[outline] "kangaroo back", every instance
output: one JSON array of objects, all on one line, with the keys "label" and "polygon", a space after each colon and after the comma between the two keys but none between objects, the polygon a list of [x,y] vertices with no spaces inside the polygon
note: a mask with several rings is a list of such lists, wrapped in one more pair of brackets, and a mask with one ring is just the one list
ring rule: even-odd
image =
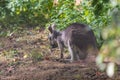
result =
[{"label": "kangaroo back", "polygon": [[63,31],[63,33],[62,37],[63,35],[62,40],[63,38],[64,42],[68,43],[67,42],[69,39],[72,45],[73,44],[77,46],[81,49],[85,49],[89,47],[89,46],[97,48],[95,47],[97,47],[96,40],[96,39],[93,32],[87,25],[78,23],[74,23],[72,24],[67,28]]},{"label": "kangaroo back", "polygon": [[[85,59],[87,56],[87,54],[91,53],[95,55],[97,54],[96,50],[97,52],[97,44],[96,39],[92,30],[86,25],[84,24],[74,23],[72,24],[67,28],[63,31],[63,35],[62,35],[63,37],[62,38],[65,44],[67,44],[68,48],[69,46],[69,50],[71,54],[72,56],[73,54],[73,59],[77,60],[76,59],[76,57],[74,58],[75,55],[78,55],[80,59]],[[68,43],[69,41],[69,45]]]}]

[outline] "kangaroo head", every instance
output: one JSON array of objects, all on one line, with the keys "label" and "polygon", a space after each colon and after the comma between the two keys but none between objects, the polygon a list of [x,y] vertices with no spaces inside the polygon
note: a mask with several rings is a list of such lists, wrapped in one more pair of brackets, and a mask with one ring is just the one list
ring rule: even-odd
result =
[{"label": "kangaroo head", "polygon": [[58,35],[59,37],[59,33],[55,28],[55,24],[52,24],[52,27],[51,24],[48,28],[48,29],[50,32],[48,37],[50,44],[51,48],[55,48],[58,47],[57,40]]}]

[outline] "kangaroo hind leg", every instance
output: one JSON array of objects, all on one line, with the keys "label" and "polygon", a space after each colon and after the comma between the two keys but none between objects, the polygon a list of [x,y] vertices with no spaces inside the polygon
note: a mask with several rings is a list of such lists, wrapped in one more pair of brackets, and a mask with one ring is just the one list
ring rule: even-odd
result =
[{"label": "kangaroo hind leg", "polygon": [[89,54],[87,52],[79,51],[78,55],[79,57],[79,59],[84,60],[87,58],[87,54]]},{"label": "kangaroo hind leg", "polygon": [[68,43],[68,48],[71,58],[71,62],[78,60],[77,59],[77,55],[75,47],[74,43],[73,45],[69,40]]}]

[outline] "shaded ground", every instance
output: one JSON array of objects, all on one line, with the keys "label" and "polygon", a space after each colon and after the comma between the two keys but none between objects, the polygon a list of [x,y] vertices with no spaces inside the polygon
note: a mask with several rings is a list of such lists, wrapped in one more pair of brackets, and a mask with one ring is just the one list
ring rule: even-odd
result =
[{"label": "shaded ground", "polygon": [[[0,38],[0,76],[0,80],[120,80],[120,71],[119,67],[118,70],[113,78],[109,78],[105,73],[106,72],[101,72],[96,66],[94,62],[88,62],[83,65],[82,63],[72,63],[66,62],[63,60],[58,59],[59,57],[59,52],[57,49],[53,52],[55,53],[50,53],[47,37],[47,32],[43,30],[31,30],[33,29],[26,31],[22,34],[17,34],[13,33],[13,34],[6,38]],[[68,56],[68,52],[66,51],[65,57],[67,57]],[[90,59],[87,61],[91,61],[93,59]]]}]

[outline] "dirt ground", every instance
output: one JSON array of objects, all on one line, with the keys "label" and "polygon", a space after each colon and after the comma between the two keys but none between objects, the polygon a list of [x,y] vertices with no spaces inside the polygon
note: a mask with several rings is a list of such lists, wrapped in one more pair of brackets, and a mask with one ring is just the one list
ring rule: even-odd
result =
[{"label": "dirt ground", "polygon": [[[91,57],[87,60],[89,61],[85,63],[75,62],[71,63],[64,60],[60,60],[59,57],[59,50],[57,49],[55,49],[55,51],[51,53],[49,49],[49,44],[47,39],[47,35],[48,35],[46,30],[35,30],[29,29],[29,30],[22,32],[24,33],[18,34],[14,33],[7,37],[1,37],[0,40],[0,80],[120,80],[120,66],[118,66],[118,70],[115,73],[114,77],[110,78],[106,75],[105,71],[100,71],[97,67],[94,61],[90,61],[93,59],[90,59]],[[67,51],[65,51],[65,57],[66,59],[69,55]],[[89,56],[91,56],[90,54]]]}]

